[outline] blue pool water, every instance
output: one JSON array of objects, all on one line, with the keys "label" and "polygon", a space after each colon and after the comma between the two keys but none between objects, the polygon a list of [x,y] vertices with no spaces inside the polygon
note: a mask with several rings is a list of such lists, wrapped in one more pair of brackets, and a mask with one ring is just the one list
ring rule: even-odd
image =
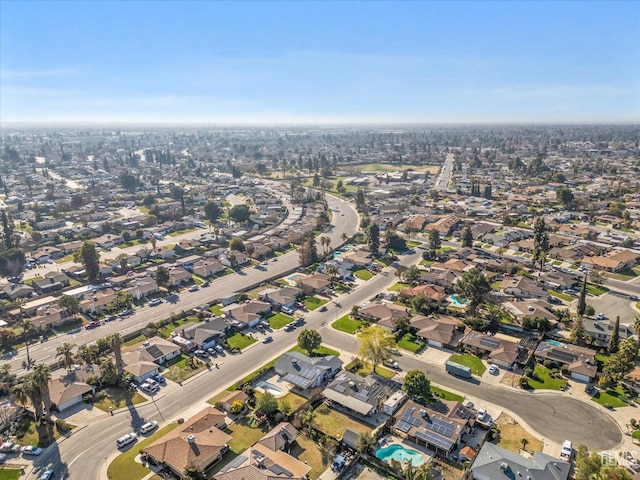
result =
[{"label": "blue pool water", "polygon": [[355,248],[352,246],[346,245],[342,247],[342,251],[343,251],[347,252],[346,251],[352,250]]},{"label": "blue pool water", "polygon": [[422,454],[416,450],[410,449],[398,444],[391,444],[391,445],[378,449],[375,454],[378,459],[385,461],[393,459],[401,462],[405,462],[411,460],[413,466],[418,466],[425,462]]},{"label": "blue pool water", "polygon": [[292,275],[286,278],[290,281],[296,280],[295,279],[298,277],[303,275],[299,273],[297,273]]},{"label": "blue pool water", "polygon": [[466,300],[462,300],[456,295],[451,295],[450,298],[451,301],[455,307],[462,307],[466,306],[467,302]]},{"label": "blue pool water", "polygon": [[333,255],[334,260],[335,258],[339,258],[342,254],[342,252],[334,252]]},{"label": "blue pool water", "polygon": [[562,347],[562,348],[566,347],[566,344],[563,343],[558,341],[546,339],[545,342],[550,345],[558,347]]}]

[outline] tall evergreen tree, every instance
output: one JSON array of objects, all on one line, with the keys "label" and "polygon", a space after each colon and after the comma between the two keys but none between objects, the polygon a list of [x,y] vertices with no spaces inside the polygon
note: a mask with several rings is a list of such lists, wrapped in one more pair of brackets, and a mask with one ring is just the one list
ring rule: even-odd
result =
[{"label": "tall evergreen tree", "polygon": [[464,247],[468,247],[469,248],[473,246],[473,237],[472,232],[470,226],[467,224],[463,227],[461,237],[462,246]]},{"label": "tall evergreen tree", "polygon": [[617,316],[614,323],[610,340],[608,344],[608,351],[611,355],[611,353],[615,353],[618,351],[620,336],[619,338],[620,318],[621,317]]},{"label": "tall evergreen tree", "polygon": [[375,222],[371,222],[367,230],[367,243],[371,252],[375,255],[378,253],[380,243],[379,230],[378,226]]},{"label": "tall evergreen tree", "polygon": [[543,217],[541,217],[536,220],[534,227],[534,247],[533,258],[534,262],[540,262],[540,270],[544,267],[546,256],[549,250],[549,239],[546,230],[546,224]]},{"label": "tall evergreen tree", "polygon": [[585,274],[581,291],[578,301],[577,306],[577,313],[579,317],[580,317],[584,316],[586,309],[586,296],[587,278],[586,274]]},{"label": "tall evergreen tree", "polygon": [[88,240],[83,242],[82,246],[74,255],[74,260],[80,262],[84,267],[89,281],[91,282],[97,279],[100,270],[99,261],[100,256],[93,241]]}]

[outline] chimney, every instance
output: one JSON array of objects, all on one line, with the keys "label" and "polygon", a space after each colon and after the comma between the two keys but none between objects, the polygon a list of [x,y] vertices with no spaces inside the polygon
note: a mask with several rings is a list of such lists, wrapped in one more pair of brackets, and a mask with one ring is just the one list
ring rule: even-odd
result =
[{"label": "chimney", "polygon": [[192,445],[196,444],[195,443],[195,436],[192,434],[191,434],[187,436],[188,443]]}]

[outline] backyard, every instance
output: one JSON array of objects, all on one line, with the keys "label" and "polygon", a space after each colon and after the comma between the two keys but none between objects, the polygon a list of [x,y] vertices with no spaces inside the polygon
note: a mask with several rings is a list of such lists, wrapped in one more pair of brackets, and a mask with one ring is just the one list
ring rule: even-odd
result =
[{"label": "backyard", "polygon": [[239,421],[235,422],[228,426],[229,434],[233,437],[229,443],[230,450],[239,455],[265,435],[270,429],[269,423],[265,423],[260,426],[256,426],[253,419],[249,419],[243,416]]},{"label": "backyard", "polygon": [[487,368],[479,357],[468,353],[462,354],[456,354],[452,355],[449,359],[450,361],[464,365],[472,369],[472,373],[479,376],[483,375]]},{"label": "backyard", "polygon": [[287,325],[293,321],[293,318],[289,316],[282,313],[273,313],[268,319],[269,324],[271,328],[275,330],[283,327]]},{"label": "backyard", "polygon": [[320,407],[315,411],[316,415],[312,425],[322,432],[338,440],[340,440],[346,429],[350,429],[359,433],[371,432],[371,428],[365,424],[357,421],[345,415],[330,408],[324,408]]},{"label": "backyard", "polygon": [[236,348],[242,350],[257,341],[256,339],[245,334],[240,332],[237,332],[232,336],[227,339],[228,343],[231,348]]},{"label": "backyard", "polygon": [[535,366],[534,371],[533,378],[527,378],[529,388],[535,390],[540,389],[559,390],[567,384],[566,379],[559,374],[557,374],[557,379],[552,377],[553,371],[539,364]]},{"label": "backyard", "polygon": [[335,321],[332,325],[334,329],[345,332],[350,334],[354,334],[364,323],[363,321],[356,319],[351,318],[349,314],[347,314]]},{"label": "backyard", "polygon": [[333,459],[333,455],[331,455],[325,450],[324,450],[305,435],[299,435],[296,440],[296,444],[291,448],[291,453],[294,457],[308,465],[311,469],[308,475],[311,480],[317,479],[330,465]]}]

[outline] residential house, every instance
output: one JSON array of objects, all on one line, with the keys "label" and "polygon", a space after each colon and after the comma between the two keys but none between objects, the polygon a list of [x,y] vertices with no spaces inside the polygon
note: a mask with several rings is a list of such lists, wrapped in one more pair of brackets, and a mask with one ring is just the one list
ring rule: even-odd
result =
[{"label": "residential house", "polygon": [[420,281],[424,283],[432,284],[441,286],[447,289],[451,289],[461,275],[462,274],[457,273],[452,270],[432,270],[421,273]]},{"label": "residential house", "polygon": [[[586,333],[592,338],[592,345],[599,347],[607,347],[613,333],[615,324],[614,320],[610,319],[601,320],[597,320],[589,318],[583,318],[583,325]],[[619,337],[619,341],[635,335],[632,329],[629,325],[620,324],[618,329]]]},{"label": "residential house", "polygon": [[219,256],[219,261],[225,266],[233,268],[237,265],[243,265],[249,262],[250,259],[245,253],[237,251],[230,251],[230,252],[223,254]]},{"label": "residential house", "polygon": [[280,307],[293,308],[298,299],[303,295],[302,290],[295,287],[287,286],[276,290],[272,290],[266,293],[262,296],[262,300],[278,306]]},{"label": "residential house", "polygon": [[405,288],[399,291],[399,296],[403,298],[410,299],[416,297],[423,297],[428,300],[440,304],[446,296],[445,288],[438,285],[432,285],[424,284],[426,285],[421,285],[411,288]]},{"label": "residential house", "polygon": [[416,329],[416,337],[424,340],[429,345],[435,347],[452,349],[453,350],[457,349],[465,334],[465,328],[458,328],[462,324],[460,320],[452,317],[443,317],[433,318],[418,314],[413,316],[410,321],[412,327]]},{"label": "residential house", "polygon": [[325,382],[333,378],[342,367],[342,361],[336,356],[309,357],[299,352],[286,352],[280,356],[274,366],[275,371],[283,380],[292,384],[300,390],[312,389],[320,386]]},{"label": "residential house", "polygon": [[41,294],[46,294],[58,291],[70,285],[70,279],[66,274],[58,272],[47,272],[42,279],[33,280],[31,284],[34,289]]},{"label": "residential house", "polygon": [[598,256],[584,257],[581,261],[581,265],[592,268],[609,272],[618,272],[627,268],[632,268],[637,265],[640,260],[640,255],[637,254],[629,250],[614,250],[603,256]]},{"label": "residential house", "polygon": [[463,347],[479,354],[487,354],[493,364],[507,368],[511,368],[518,359],[520,351],[519,346],[519,340],[515,338],[500,334],[493,335],[489,335],[476,331],[472,331],[463,338]]},{"label": "residential house", "polygon": [[229,393],[221,402],[223,408],[225,412],[230,413],[231,407],[235,402],[239,401],[245,404],[249,397],[244,391],[240,390],[235,390]]},{"label": "residential house", "polygon": [[364,318],[390,330],[395,331],[398,319],[402,318],[406,318],[410,316],[410,312],[407,308],[393,304],[376,301],[369,304],[364,307],[359,309],[358,314]]},{"label": "residential house", "polygon": [[369,375],[363,378],[356,374],[346,371],[341,371],[333,381],[329,383],[323,391],[323,396],[334,404],[342,407],[348,411],[363,416],[370,416],[382,411],[384,402],[394,391],[398,390],[399,385],[395,388],[376,375]]},{"label": "residential house", "polygon": [[201,471],[207,470],[210,466],[219,461],[229,448],[228,444],[232,437],[220,429],[226,428],[225,414],[212,407],[207,407],[145,448],[144,452],[152,463],[168,468],[181,479],[188,466]]},{"label": "residential house", "polygon": [[19,298],[28,298],[32,297],[35,293],[34,288],[30,286],[25,284],[15,283],[8,283],[1,288],[2,296],[9,300],[15,300]]},{"label": "residential house", "polygon": [[202,260],[197,262],[192,265],[193,273],[201,277],[206,278],[210,277],[224,271],[226,267],[220,262],[216,260]]},{"label": "residential house", "polygon": [[156,280],[150,277],[144,277],[135,279],[128,284],[127,291],[137,300],[147,297],[154,294],[158,292],[158,286]]},{"label": "residential house", "polygon": [[110,249],[125,242],[121,235],[105,234],[99,237],[98,237],[93,240],[96,246],[106,249]]},{"label": "residential house", "polygon": [[49,246],[44,246],[32,253],[31,257],[35,259],[39,263],[49,263],[55,259],[60,258],[64,255],[63,251],[58,248]]},{"label": "residential house", "polygon": [[565,289],[578,287],[580,282],[576,276],[562,272],[556,271],[545,272],[537,272],[536,277],[541,284],[552,288],[561,290]]},{"label": "residential house", "polygon": [[549,297],[549,293],[535,281],[523,276],[517,276],[513,277],[505,277],[501,284],[501,289],[505,294],[519,298],[531,298],[546,299]]},{"label": "residential house", "polygon": [[460,219],[454,215],[448,215],[440,217],[436,222],[431,224],[427,225],[426,230],[436,230],[442,235],[447,235],[451,233],[455,227],[459,225]]},{"label": "residential house", "polygon": [[115,299],[116,293],[114,290],[109,288],[104,290],[92,291],[84,294],[80,300],[80,312],[85,313],[95,313],[103,311],[109,306],[110,306]]},{"label": "residential house", "polygon": [[256,300],[251,300],[251,301],[229,309],[227,313],[235,320],[233,325],[237,325],[235,322],[239,322],[241,327],[243,323],[251,327],[257,325],[271,310],[271,304],[269,303]]},{"label": "residential house", "polygon": [[341,253],[340,258],[342,261],[346,261],[357,267],[364,267],[368,266],[372,264],[372,260],[371,253],[364,250],[353,249]]},{"label": "residential house", "polygon": [[290,423],[282,423],[277,425],[260,440],[221,469],[213,478],[217,480],[301,480],[306,478],[311,469],[309,465],[300,461],[287,453],[297,438],[298,432]]},{"label": "residential house", "polygon": [[180,266],[191,272],[193,271],[193,266],[197,263],[202,260],[202,257],[198,255],[190,255],[180,258],[175,261],[175,265]]},{"label": "residential house", "polygon": [[129,347],[123,348],[123,361],[125,365],[131,365],[140,361],[151,362],[160,365],[180,355],[180,347],[174,343],[157,336],[154,336],[145,341]]},{"label": "residential house", "polygon": [[176,252],[172,249],[169,249],[163,246],[157,246],[153,255],[156,258],[166,260],[175,256],[176,256]]},{"label": "residential house", "polygon": [[167,285],[171,287],[175,287],[187,283],[192,280],[192,275],[189,271],[182,267],[174,267],[169,270],[169,279]]},{"label": "residential house", "polygon": [[222,318],[217,317],[199,323],[191,322],[183,325],[174,331],[183,339],[191,341],[195,347],[205,350],[213,347],[217,344],[223,344],[225,337],[225,333],[229,326]]},{"label": "residential house", "polygon": [[331,277],[327,275],[319,273],[315,273],[310,275],[301,275],[295,279],[298,287],[301,288],[306,295],[312,295],[324,292],[331,284]]},{"label": "residential house", "polygon": [[537,451],[530,457],[525,457],[489,442],[485,442],[476,457],[470,468],[472,480],[491,480],[520,478],[532,480],[568,480],[572,465],[550,455]]},{"label": "residential house", "polygon": [[507,310],[521,323],[526,319],[545,318],[553,325],[557,324],[558,317],[552,312],[553,306],[545,301],[537,300],[528,300],[526,301],[518,301],[506,302],[503,304],[506,310]]},{"label": "residential house", "polygon": [[572,378],[579,381],[590,382],[596,378],[597,368],[595,358],[595,351],[586,348],[568,344],[562,344],[558,345],[558,342],[551,343],[546,341],[541,341],[534,353],[535,357],[538,361],[550,360],[561,366],[566,366]]},{"label": "residential house", "polygon": [[421,405],[409,399],[404,406],[393,415],[393,424],[391,428],[393,432],[400,437],[428,449],[435,451],[437,456],[446,457],[453,452],[461,438],[462,434],[470,432],[469,419],[472,415],[470,411],[459,402],[449,401],[440,401],[435,405]]},{"label": "residential house", "polygon": [[184,239],[175,244],[174,249],[177,255],[192,255],[197,252],[198,248],[202,246],[201,242],[195,239]]},{"label": "residential house", "polygon": [[48,383],[49,389],[49,395],[52,409],[62,412],[75,405],[81,403],[85,394],[95,393],[95,387],[85,383],[86,379],[82,377],[82,370],[78,376],[76,371],[72,371],[61,377],[50,379]]}]

